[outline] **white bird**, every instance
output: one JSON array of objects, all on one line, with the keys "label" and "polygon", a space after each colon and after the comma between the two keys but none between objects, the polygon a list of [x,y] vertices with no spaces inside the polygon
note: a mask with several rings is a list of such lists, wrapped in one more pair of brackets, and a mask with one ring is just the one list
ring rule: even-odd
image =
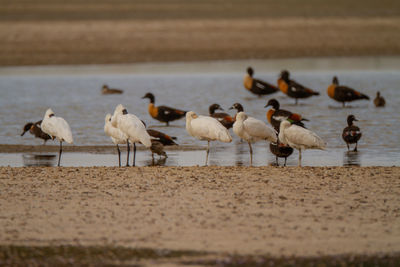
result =
[{"label": "white bird", "polygon": [[320,149],[324,151],[326,144],[318,135],[311,131],[302,127],[292,124],[288,121],[282,121],[280,125],[279,140],[286,145],[299,150],[299,160],[298,165],[301,166],[301,151],[307,149]]},{"label": "white bird", "polygon": [[242,139],[248,142],[250,150],[250,165],[252,165],[252,155],[253,153],[251,144],[261,140],[264,140],[272,142],[277,142],[277,135],[276,131],[267,125],[262,121],[249,116],[243,112],[239,112],[236,116],[236,120],[233,126],[233,130],[236,135]]},{"label": "white bird", "polygon": [[[115,127],[111,125],[111,119],[112,115],[111,114],[107,114],[105,118],[104,133],[105,131],[106,135],[110,137],[112,141],[117,147],[119,162],[119,167],[121,167],[121,161],[120,154],[121,156],[120,150],[118,145],[121,144],[126,144],[128,139],[126,135],[122,131]],[[127,166],[129,163],[130,162],[127,162]]]},{"label": "white bird", "polygon": [[217,119],[207,116],[198,116],[195,112],[191,111],[186,113],[186,129],[189,134],[194,137],[200,140],[207,140],[208,142],[205,166],[208,162],[208,158],[210,141],[216,141],[216,140],[228,143],[232,141],[232,137],[230,136],[229,132]]},{"label": "white bird", "polygon": [[[128,147],[127,160],[129,162],[129,142],[133,143],[134,147],[134,151],[133,166],[135,166],[136,150],[136,142],[142,143],[145,147],[150,148],[151,146],[151,140],[150,136],[147,132],[144,124],[138,117],[133,114],[128,114],[126,108],[120,103],[116,108],[112,117],[111,122],[112,125],[120,130],[125,134],[127,138],[126,142]],[[127,161],[127,167],[129,164]]]},{"label": "white bird", "polygon": [[46,112],[42,121],[41,125],[42,131],[46,133],[51,136],[53,140],[56,138],[60,141],[60,148],[59,153],[58,166],[60,166],[60,163],[62,151],[62,142],[64,141],[71,144],[73,143],[72,133],[70,127],[66,121],[63,118],[55,116],[53,111],[49,108]]}]

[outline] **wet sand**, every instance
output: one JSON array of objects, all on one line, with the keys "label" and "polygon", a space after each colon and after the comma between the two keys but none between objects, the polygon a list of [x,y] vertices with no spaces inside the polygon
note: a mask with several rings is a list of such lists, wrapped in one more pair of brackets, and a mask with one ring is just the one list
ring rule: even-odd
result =
[{"label": "wet sand", "polygon": [[299,257],[316,257],[338,255],[391,255],[400,251],[400,167],[366,167],[356,168],[334,167],[305,168],[289,167],[141,167],[136,168],[78,167],[50,167],[22,168],[0,167],[0,205],[2,210],[0,220],[0,242],[2,248],[15,245],[28,247],[70,245],[88,248],[92,246],[161,249],[211,253],[213,259],[230,255],[268,255],[272,257],[292,256]]},{"label": "wet sand", "polygon": [[50,5],[44,0],[32,4],[5,1],[0,7],[0,66],[130,63],[139,62],[195,61],[305,57],[370,56],[391,56],[400,54],[400,5],[398,1],[389,1],[384,5],[376,1],[366,1],[352,9],[347,2],[329,1],[317,2],[277,1],[261,1],[250,4],[246,1],[236,1],[234,5],[216,4],[212,1],[205,1],[198,5],[185,1],[174,1],[174,4],[157,1],[147,4],[134,1],[118,1],[114,2],[102,1],[84,4],[77,2],[53,1]]}]

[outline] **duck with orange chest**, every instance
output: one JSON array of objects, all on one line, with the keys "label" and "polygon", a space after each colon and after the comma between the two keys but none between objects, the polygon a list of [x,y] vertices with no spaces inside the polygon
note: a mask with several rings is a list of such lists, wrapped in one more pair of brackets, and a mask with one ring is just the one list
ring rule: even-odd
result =
[{"label": "duck with orange chest", "polygon": [[272,108],[271,109],[267,111],[266,115],[267,119],[274,128],[279,132],[280,124],[281,122],[285,120],[289,120],[292,124],[295,124],[302,127],[305,127],[303,121],[308,121],[308,119],[302,117],[302,115],[295,113],[282,109],[280,109],[280,105],[278,101],[275,99],[270,99],[266,105],[264,106],[266,107],[271,106]]},{"label": "duck with orange chest", "polygon": [[180,119],[184,117],[185,117],[186,111],[181,110],[173,108],[166,106],[155,106],[155,98],[153,94],[151,93],[147,93],[146,95],[141,98],[143,99],[147,98],[151,101],[150,102],[148,106],[148,111],[152,118],[153,118],[161,122],[165,122],[167,126],[169,126],[169,122],[172,121]]},{"label": "duck with orange chest", "polygon": [[209,115],[214,118],[215,118],[224,126],[228,129],[231,128],[234,122],[234,120],[229,114],[222,112],[214,112],[217,110],[221,110],[223,111],[222,107],[218,104],[217,105],[216,103],[209,106]]},{"label": "duck with orange chest", "polygon": [[299,103],[298,102],[298,99],[308,98],[312,96],[316,96],[320,94],[319,93],[300,84],[295,81],[290,79],[290,75],[289,71],[285,70],[283,70],[280,75],[280,77],[277,82],[280,90],[287,95],[292,98],[295,98],[295,104]]},{"label": "duck with orange chest", "polygon": [[357,151],[357,148],[358,142],[360,139],[362,135],[360,128],[355,125],[354,125],[353,121],[358,121],[355,117],[354,115],[349,115],[347,118],[347,120],[348,126],[343,129],[342,137],[343,139],[346,143],[348,150],[350,150],[350,144],[356,144],[354,150],[352,151]]},{"label": "duck with orange chest", "polygon": [[345,107],[345,102],[351,102],[356,100],[360,100],[364,99],[369,100],[370,98],[366,95],[359,92],[349,87],[341,85],[339,85],[339,81],[337,77],[333,76],[332,84],[328,87],[327,92],[328,96],[333,99],[337,101],[342,103],[343,107]]},{"label": "duck with orange chest", "polygon": [[254,72],[253,68],[249,67],[247,69],[247,73],[244,78],[243,82],[245,89],[246,89],[252,93],[259,96],[266,95],[278,92],[279,90],[278,88],[273,85],[261,80],[253,78]]},{"label": "duck with orange chest", "polygon": [[42,120],[41,120],[34,123],[30,122],[26,123],[23,129],[23,131],[21,135],[22,136],[28,131],[37,138],[44,140],[43,146],[44,145],[45,145],[47,141],[48,140],[52,137],[42,131],[41,126]]}]

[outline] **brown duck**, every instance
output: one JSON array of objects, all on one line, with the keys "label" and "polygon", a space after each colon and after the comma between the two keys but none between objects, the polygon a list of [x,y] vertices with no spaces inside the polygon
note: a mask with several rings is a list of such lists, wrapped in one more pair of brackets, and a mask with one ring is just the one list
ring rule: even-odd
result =
[{"label": "brown duck", "polygon": [[151,93],[147,93],[146,95],[142,97],[143,99],[147,98],[151,101],[150,102],[148,106],[148,111],[152,118],[153,118],[161,122],[165,122],[168,127],[170,121],[172,121],[180,119],[184,117],[186,113],[186,111],[181,110],[173,108],[166,106],[155,106],[155,98],[153,94]]},{"label": "brown duck", "polygon": [[117,89],[109,88],[109,86],[105,84],[104,84],[101,91],[103,95],[104,94],[122,94],[123,92],[123,90],[119,89]]},{"label": "brown duck", "polygon": [[280,77],[277,82],[280,90],[287,95],[292,98],[295,98],[295,103],[297,104],[298,103],[298,99],[307,98],[308,98],[315,95],[319,95],[319,92],[317,92],[311,89],[307,88],[293,80],[289,79],[290,74],[288,70],[283,70],[280,75]]},{"label": "brown duck", "polygon": [[221,110],[223,111],[222,107],[218,104],[213,104],[209,106],[209,115],[217,120],[228,129],[232,127],[233,123],[235,122],[234,120],[229,114],[221,112],[216,113],[215,111],[217,110]]},{"label": "brown duck", "polygon": [[279,138],[277,143],[271,142],[270,145],[270,149],[271,153],[275,155],[276,159],[276,165],[279,166],[278,158],[285,158],[284,166],[286,166],[287,158],[288,157],[293,153],[293,148],[289,146],[279,142]]},{"label": "brown duck", "polygon": [[357,121],[357,120],[354,115],[349,115],[347,118],[347,120],[348,126],[343,129],[342,137],[343,139],[346,143],[348,150],[350,149],[350,144],[356,144],[354,150],[352,151],[357,151],[357,145],[362,135],[362,134],[359,127],[355,126],[353,123],[353,121]]},{"label": "brown duck", "polygon": [[266,115],[267,119],[277,132],[279,132],[280,124],[281,122],[285,120],[289,120],[292,124],[295,124],[305,128],[303,121],[308,121],[308,119],[304,118],[299,114],[290,112],[286,110],[280,109],[280,105],[278,101],[275,99],[270,99],[266,105],[265,106],[265,107],[272,106],[272,108],[271,109],[267,111]]},{"label": "brown duck", "polygon": [[37,138],[44,140],[44,143],[42,144],[46,144],[47,140],[51,139],[51,136],[50,136],[42,131],[41,126],[41,124],[42,120],[41,120],[34,123],[30,122],[26,123],[24,127],[23,128],[23,132],[21,133],[21,137],[22,136],[28,131]]},{"label": "brown duck", "polygon": [[381,96],[379,91],[378,91],[375,99],[374,100],[374,105],[377,107],[384,107],[386,103],[385,99]]},{"label": "brown duck", "polygon": [[236,109],[237,111],[237,112],[234,117],[233,120],[236,121],[236,114],[240,112],[243,112],[244,111],[243,106],[239,103],[235,103],[228,109],[232,110],[230,109]]},{"label": "brown duck", "polygon": [[245,76],[243,81],[245,89],[246,89],[256,95],[260,96],[269,94],[276,93],[279,89],[273,85],[261,80],[253,78],[254,72],[254,70],[250,67],[247,68],[247,73]]},{"label": "brown duck", "polygon": [[350,102],[352,101],[364,99],[369,100],[368,96],[346,86],[339,85],[338,77],[334,76],[332,82],[332,84],[328,87],[327,92],[328,96],[333,99],[339,102],[342,102],[343,107],[345,107],[345,102]]}]

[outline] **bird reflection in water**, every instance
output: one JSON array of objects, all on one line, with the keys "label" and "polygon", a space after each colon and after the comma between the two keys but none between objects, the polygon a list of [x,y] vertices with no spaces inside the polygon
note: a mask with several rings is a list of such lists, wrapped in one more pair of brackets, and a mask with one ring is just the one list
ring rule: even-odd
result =
[{"label": "bird reflection in water", "polygon": [[48,167],[55,166],[56,162],[55,163],[56,157],[56,155],[48,154],[22,154],[24,166],[29,167],[36,167],[41,166]]},{"label": "bird reflection in water", "polygon": [[244,155],[248,153],[248,146],[245,142],[241,141],[237,141],[235,144],[235,165],[238,166],[243,166],[244,164]]},{"label": "bird reflection in water", "polygon": [[360,161],[360,152],[354,151],[346,151],[344,152],[343,161],[343,166],[361,166]]}]

